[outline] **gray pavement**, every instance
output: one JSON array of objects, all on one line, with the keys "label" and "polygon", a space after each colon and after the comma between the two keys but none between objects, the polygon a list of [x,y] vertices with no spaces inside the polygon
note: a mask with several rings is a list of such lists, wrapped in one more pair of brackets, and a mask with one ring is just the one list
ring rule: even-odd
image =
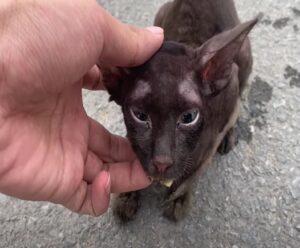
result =
[{"label": "gray pavement", "polygon": [[[155,247],[252,248],[300,248],[300,44],[300,0],[275,1],[271,0],[258,1],[236,0],[237,7],[242,20],[249,20],[260,12],[265,14],[262,23],[257,26],[251,35],[255,63],[251,81],[239,125],[240,142],[233,152],[223,157],[217,156],[205,175],[200,179],[193,198],[193,209],[191,215],[182,222],[177,224],[172,223],[162,218],[156,202],[152,200],[150,191],[146,196],[141,209],[134,221],[125,226],[119,225],[113,217],[111,211],[99,218],[94,218],[71,213],[60,206],[44,203],[25,202],[0,195],[0,247],[105,247],[110,248],[137,247]],[[98,1],[115,16],[123,21],[141,26],[151,25],[155,12],[164,1],[160,0],[103,0]],[[111,131],[120,134],[125,134],[120,111],[116,105],[107,102],[107,94],[84,92],[86,108],[89,114],[101,122]]]}]

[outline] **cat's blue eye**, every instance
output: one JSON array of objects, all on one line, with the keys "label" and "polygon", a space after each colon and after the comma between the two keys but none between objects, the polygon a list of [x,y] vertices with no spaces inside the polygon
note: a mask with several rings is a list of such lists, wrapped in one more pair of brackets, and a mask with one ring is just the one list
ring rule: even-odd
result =
[{"label": "cat's blue eye", "polygon": [[199,118],[199,111],[197,110],[191,110],[186,112],[185,112],[181,115],[179,120],[179,124],[186,125],[191,125],[197,122]]}]

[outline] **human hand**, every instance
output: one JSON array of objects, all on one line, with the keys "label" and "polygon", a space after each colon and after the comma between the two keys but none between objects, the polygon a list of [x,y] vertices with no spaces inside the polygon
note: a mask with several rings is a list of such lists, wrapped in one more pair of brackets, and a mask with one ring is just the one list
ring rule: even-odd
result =
[{"label": "human hand", "polygon": [[108,208],[110,193],[136,190],[146,187],[150,184],[127,139],[111,134],[98,123],[88,117],[83,107],[82,96],[82,88],[95,89],[102,89],[101,73],[95,64],[100,63],[107,66],[131,66],[143,63],[147,59],[160,47],[163,39],[162,31],[156,28],[148,30],[135,28],[121,23],[112,17],[93,0],[84,0],[48,1],[44,0],[20,1],[8,0],[0,2],[0,178],[0,192],[23,199],[49,201],[61,204],[76,212],[98,216]]}]

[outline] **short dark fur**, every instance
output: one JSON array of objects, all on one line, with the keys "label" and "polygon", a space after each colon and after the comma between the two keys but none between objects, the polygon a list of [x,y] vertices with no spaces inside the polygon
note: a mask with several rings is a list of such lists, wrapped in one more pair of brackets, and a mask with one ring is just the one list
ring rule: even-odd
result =
[{"label": "short dark fur", "polygon": [[[252,59],[249,41],[247,35],[258,20],[240,24],[232,0],[175,0],[164,5],[156,16],[155,25],[165,28],[165,39],[173,42],[165,42],[161,48],[151,59],[141,66],[129,69],[103,68],[104,80],[112,99],[121,105],[127,130],[127,135],[146,172],[152,176],[164,178],[174,178],[175,182],[169,190],[162,208],[165,216],[173,220],[178,220],[186,215],[189,204],[189,189],[196,174],[202,174],[219,146],[220,153],[227,153],[235,144],[232,128],[236,121],[236,108],[252,68]],[[113,210],[122,220],[127,221],[133,217],[139,205],[137,191],[120,195]],[[181,114],[191,109],[196,109],[199,113],[199,118],[195,124],[188,126],[182,124],[179,120]],[[147,114],[149,121],[145,122],[137,122],[132,113],[133,107]],[[152,89],[145,92],[140,98],[134,95],[141,82],[145,82]],[[193,100],[188,97],[183,97],[178,87],[183,81],[187,86],[186,94],[193,92]],[[158,160],[169,165],[163,174],[155,166]]]}]

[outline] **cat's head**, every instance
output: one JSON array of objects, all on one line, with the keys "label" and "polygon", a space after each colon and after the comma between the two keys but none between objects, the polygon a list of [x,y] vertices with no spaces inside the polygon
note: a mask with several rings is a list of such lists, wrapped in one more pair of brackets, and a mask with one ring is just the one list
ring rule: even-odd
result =
[{"label": "cat's head", "polygon": [[165,42],[159,51],[148,61],[144,64],[135,68],[125,69],[116,68],[103,69],[104,81],[113,101],[121,105],[127,130],[127,135],[146,172],[151,176],[174,179],[181,179],[193,173],[207,157],[211,151],[219,134],[228,122],[235,108],[239,95],[238,69],[233,61],[250,30],[255,24],[257,19],[240,25],[233,29],[215,36],[197,49],[192,49],[178,43],[170,42]]}]

